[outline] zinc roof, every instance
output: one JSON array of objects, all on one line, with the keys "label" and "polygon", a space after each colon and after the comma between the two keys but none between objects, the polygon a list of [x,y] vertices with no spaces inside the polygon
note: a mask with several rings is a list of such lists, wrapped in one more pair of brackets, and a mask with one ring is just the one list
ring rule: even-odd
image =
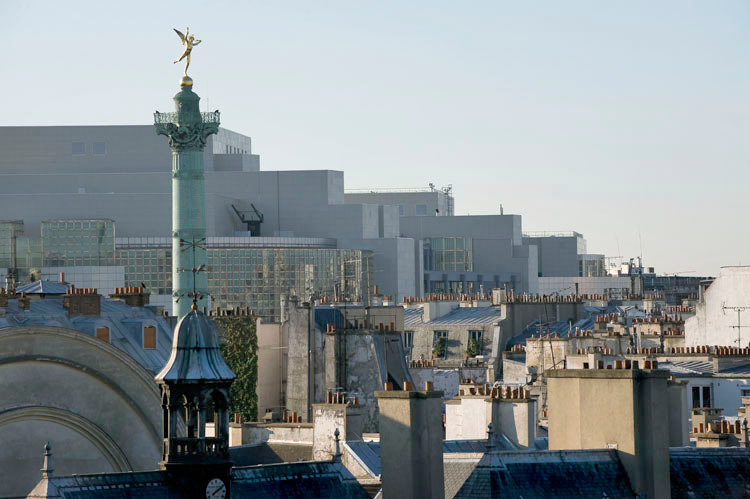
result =
[{"label": "zinc roof", "polygon": [[36,294],[53,294],[60,295],[65,294],[68,288],[68,285],[56,282],[45,280],[40,280],[23,285],[16,290],[17,293]]},{"label": "zinc roof", "polygon": [[[101,311],[99,316],[79,316],[69,317],[67,310],[62,307],[62,298],[53,296],[42,299],[30,301],[29,310],[24,310],[18,307],[17,300],[9,300],[5,316],[0,317],[0,329],[13,327],[37,325],[66,328],[79,331],[92,336],[96,336],[96,329],[100,327],[109,327],[110,344],[123,351],[147,369],[155,373],[163,367],[170,355],[172,339],[172,331],[168,322],[149,308],[128,306],[124,302],[101,297]],[[156,349],[143,349],[143,330],[145,326],[155,326],[157,333]]]},{"label": "zinc roof", "polygon": [[404,314],[404,323],[405,327],[425,324],[437,326],[454,325],[491,325],[496,323],[502,319],[502,311],[501,307],[491,307],[462,307],[456,308],[444,315],[427,322],[423,322],[424,312],[422,308],[405,309]]}]

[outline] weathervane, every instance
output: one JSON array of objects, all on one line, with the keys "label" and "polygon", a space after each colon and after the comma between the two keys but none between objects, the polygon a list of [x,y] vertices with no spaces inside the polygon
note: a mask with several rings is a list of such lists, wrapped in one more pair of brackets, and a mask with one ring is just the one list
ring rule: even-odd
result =
[{"label": "weathervane", "polygon": [[185,59],[186,63],[184,74],[187,78],[187,71],[189,67],[191,58],[191,52],[194,46],[200,44],[202,40],[196,40],[194,36],[189,33],[189,27],[187,27],[185,34],[175,28],[173,28],[180,38],[185,48],[182,54],[178,59],[173,62],[175,64]]},{"label": "weathervane", "polygon": [[[197,292],[197,273],[204,272],[207,270],[205,263],[200,265],[191,269],[183,268],[179,268],[178,271],[181,272],[191,271],[193,274],[193,289],[191,292],[184,294],[178,296],[176,302],[179,302],[179,299],[186,296],[192,299],[193,305],[193,310],[197,310],[197,302],[205,297],[203,294]],[[205,251],[206,247],[201,243],[205,243],[205,238],[198,240],[187,241],[181,238],[180,241],[181,253],[184,253],[186,250],[191,249],[193,258],[192,259],[194,266],[196,261],[195,255],[196,247]]]}]

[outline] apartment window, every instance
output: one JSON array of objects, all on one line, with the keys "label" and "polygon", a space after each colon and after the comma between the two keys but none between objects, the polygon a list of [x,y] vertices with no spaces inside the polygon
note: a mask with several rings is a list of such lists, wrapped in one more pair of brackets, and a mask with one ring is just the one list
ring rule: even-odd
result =
[{"label": "apartment window", "polygon": [[156,328],[153,326],[145,326],[143,329],[143,349],[156,349]]},{"label": "apartment window", "polygon": [[106,146],[104,142],[94,142],[93,145],[93,154],[96,155],[102,156],[106,154]]},{"label": "apartment window", "polygon": [[712,407],[711,402],[711,386],[692,386],[692,407],[695,408]]},{"label": "apartment window", "polygon": [[73,142],[72,145],[72,154],[75,155],[85,155],[85,143],[83,142]]},{"label": "apartment window", "polygon": [[110,343],[110,331],[108,327],[100,327],[96,328],[96,337],[99,339],[108,343]]},{"label": "apartment window", "polygon": [[427,205],[423,204],[417,204],[415,208],[415,214],[418,216],[426,216],[427,214]]},{"label": "apartment window", "polygon": [[403,335],[404,347],[407,349],[411,349],[413,346],[413,331],[405,331]]},{"label": "apartment window", "polygon": [[750,397],[750,389],[741,389],[741,396],[744,397]]},{"label": "apartment window", "polygon": [[448,330],[435,330],[433,337],[433,353],[434,357],[443,359],[447,358],[447,354]]},{"label": "apartment window", "polygon": [[471,345],[475,345],[476,352],[471,351],[473,355],[482,355],[482,330],[470,330],[468,333],[468,346],[467,350],[472,350],[473,346]]},{"label": "apartment window", "polygon": [[399,216],[404,216],[405,214],[405,210],[404,205],[399,205]]}]

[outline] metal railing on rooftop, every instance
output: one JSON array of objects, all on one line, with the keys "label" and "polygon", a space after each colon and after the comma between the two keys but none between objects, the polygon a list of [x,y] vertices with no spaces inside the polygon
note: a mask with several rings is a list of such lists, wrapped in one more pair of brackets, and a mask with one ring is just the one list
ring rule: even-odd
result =
[{"label": "metal railing on rooftop", "polygon": [[430,187],[423,188],[419,187],[417,188],[371,188],[349,189],[345,189],[345,194],[370,193],[420,193],[439,192],[448,194],[444,188],[428,188]]},{"label": "metal railing on rooftop", "polygon": [[523,232],[522,237],[534,238],[545,237],[583,237],[582,234],[575,231],[562,231],[558,232],[554,231],[537,231],[533,232]]}]

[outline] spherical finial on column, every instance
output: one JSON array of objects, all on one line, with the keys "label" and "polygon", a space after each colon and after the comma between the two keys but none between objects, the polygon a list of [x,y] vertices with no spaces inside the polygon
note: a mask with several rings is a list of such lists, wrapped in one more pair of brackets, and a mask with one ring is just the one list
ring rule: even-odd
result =
[{"label": "spherical finial on column", "polygon": [[44,456],[44,460],[43,467],[41,470],[43,478],[47,478],[52,475],[52,473],[54,470],[52,463],[52,458],[51,447],[49,442],[47,442],[44,447],[45,452]]},{"label": "spherical finial on column", "polygon": [[180,88],[192,88],[193,84],[193,82],[192,78],[186,75],[181,78],[180,84]]}]

